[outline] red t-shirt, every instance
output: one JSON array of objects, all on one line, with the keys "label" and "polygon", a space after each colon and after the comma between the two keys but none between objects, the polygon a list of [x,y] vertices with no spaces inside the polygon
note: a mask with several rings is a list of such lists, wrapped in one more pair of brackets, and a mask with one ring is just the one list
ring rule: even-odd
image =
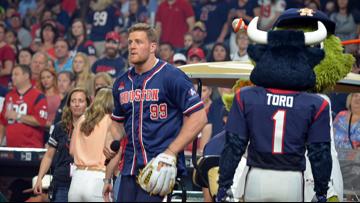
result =
[{"label": "red t-shirt", "polygon": [[[40,91],[35,88],[31,87],[28,91],[21,95],[16,91],[18,90],[13,90],[7,94],[5,98],[5,102],[3,110],[0,116],[0,120],[1,124],[5,126],[6,135],[7,143],[7,147],[16,147],[39,148],[44,148],[44,126],[46,125],[47,117],[47,102],[45,96]],[[22,115],[28,115],[32,116],[40,123],[40,127],[35,127],[22,123],[15,121],[10,122],[5,118],[5,114],[11,102],[12,100],[12,108],[18,113]]]},{"label": "red t-shirt", "polygon": [[[0,58],[1,66],[0,68],[3,68],[5,64],[5,61],[9,60],[13,62],[14,64],[16,56],[13,49],[8,45],[6,45],[0,48]],[[10,80],[10,75],[6,76],[1,76],[0,79],[0,84],[6,87],[8,87],[8,84]]]},{"label": "red t-shirt", "polygon": [[160,40],[162,42],[166,42],[171,43],[174,47],[179,48],[184,47],[184,34],[189,30],[187,22],[186,23],[187,18],[194,16],[194,12],[192,7],[190,3],[185,0],[177,0],[171,5],[166,1],[162,2],[159,6],[158,10],[156,14],[156,22],[160,22],[162,30]]}]

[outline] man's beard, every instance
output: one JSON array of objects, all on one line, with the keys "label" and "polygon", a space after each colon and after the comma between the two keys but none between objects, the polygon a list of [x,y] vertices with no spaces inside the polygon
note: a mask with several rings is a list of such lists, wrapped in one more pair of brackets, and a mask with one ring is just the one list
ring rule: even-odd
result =
[{"label": "man's beard", "polygon": [[107,50],[106,48],[106,55],[111,58],[115,58],[117,55],[118,51],[117,50],[112,48],[108,48]]}]

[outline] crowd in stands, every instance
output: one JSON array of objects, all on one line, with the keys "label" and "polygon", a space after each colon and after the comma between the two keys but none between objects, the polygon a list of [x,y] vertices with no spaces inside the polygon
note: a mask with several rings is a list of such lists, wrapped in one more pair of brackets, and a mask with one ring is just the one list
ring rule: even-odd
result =
[{"label": "crowd in stands", "polygon": [[[72,120],[80,117],[95,98],[96,90],[102,87],[112,87],[113,80],[132,67],[128,62],[127,29],[135,23],[147,23],[155,27],[159,34],[160,40],[157,56],[161,59],[177,66],[201,62],[248,61],[247,46],[251,42],[244,31],[233,33],[231,25],[233,19],[242,17],[248,25],[253,16],[260,16],[259,29],[269,31],[277,18],[287,8],[301,8],[306,7],[316,10],[323,10],[336,24],[335,35],[344,40],[360,38],[360,0],[354,0],[0,0],[0,146],[15,147],[56,148],[60,141],[50,135],[54,132],[70,134],[75,126],[55,125],[67,117],[68,124],[72,125]],[[336,99],[339,103],[334,104],[334,127],[339,136],[335,141],[337,146],[347,148],[360,148],[359,114],[357,106],[360,101],[358,93],[349,94],[346,106],[346,95]],[[208,140],[223,130],[225,110],[220,96],[232,90],[204,86],[202,92],[210,123],[202,130],[199,150],[202,151]],[[350,45],[345,47],[345,51],[354,55],[357,61],[352,71],[360,74],[360,45]],[[72,106],[72,99],[67,97],[81,91],[83,103]],[[80,163],[84,162],[74,148],[75,160]],[[103,161],[104,157],[98,157],[99,161]],[[68,143],[68,139],[60,142]],[[47,156],[52,159],[54,154]],[[79,191],[73,191],[75,195]]]}]

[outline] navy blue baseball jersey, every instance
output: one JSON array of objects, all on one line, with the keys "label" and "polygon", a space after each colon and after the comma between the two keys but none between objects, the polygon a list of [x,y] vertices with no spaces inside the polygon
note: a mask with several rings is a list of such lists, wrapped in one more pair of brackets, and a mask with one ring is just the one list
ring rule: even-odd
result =
[{"label": "navy blue baseball jersey", "polygon": [[113,59],[105,57],[98,60],[93,64],[91,69],[94,74],[101,72],[105,72],[109,74],[111,77],[116,78],[121,75],[126,71],[126,67],[125,60],[122,56],[119,56]]},{"label": "navy blue baseball jersey", "polygon": [[[172,65],[160,60],[159,60],[153,68],[149,71],[140,75],[136,73],[133,67],[116,80],[113,87],[113,92],[115,107],[112,116],[113,120],[124,123],[126,134],[128,141],[125,152],[124,165],[122,175],[136,175],[139,169],[143,168],[152,158],[165,151],[178,135],[182,126],[184,115],[188,116],[204,107],[204,105],[199,96],[194,89],[193,85],[189,79],[183,72]],[[177,165],[179,174],[184,174],[185,170],[185,163],[184,154],[180,152]]]},{"label": "navy blue baseball jersey", "polygon": [[244,88],[237,92],[231,109],[226,127],[227,131],[238,135],[244,140],[249,140],[247,164],[253,167],[276,170],[305,171],[305,157],[306,145],[309,143],[330,142],[330,126],[329,105],[327,101],[318,95],[302,92],[288,91],[272,89],[266,89],[262,87],[250,87]]},{"label": "navy blue baseball jersey", "polygon": [[88,14],[87,23],[91,24],[92,26],[90,36],[90,40],[97,42],[98,41],[104,41],[106,33],[113,31],[116,26],[119,26],[119,22],[118,20],[120,16],[120,11],[114,7],[112,6],[108,6],[105,10],[99,11],[94,11]]}]

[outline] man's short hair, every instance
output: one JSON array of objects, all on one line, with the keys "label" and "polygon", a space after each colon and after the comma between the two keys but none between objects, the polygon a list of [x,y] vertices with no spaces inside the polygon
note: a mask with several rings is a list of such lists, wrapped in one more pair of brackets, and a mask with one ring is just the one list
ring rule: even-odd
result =
[{"label": "man's short hair", "polygon": [[65,71],[67,70],[63,71],[62,71],[57,74],[58,78],[59,76],[59,75],[63,74],[67,76],[70,80],[71,82],[75,82],[76,81],[76,77],[74,73],[70,71]]},{"label": "man's short hair", "polygon": [[150,42],[157,43],[158,43],[158,38],[156,30],[149,25],[145,23],[138,23],[136,24],[135,24],[128,29],[128,33],[130,34],[130,33],[138,31],[142,31],[146,33],[148,38]]},{"label": "man's short hair", "polygon": [[28,74],[29,75],[29,79],[30,79],[32,75],[30,66],[23,64],[17,64],[19,65],[15,65],[13,69],[14,70],[16,68],[20,68],[24,74]]}]

